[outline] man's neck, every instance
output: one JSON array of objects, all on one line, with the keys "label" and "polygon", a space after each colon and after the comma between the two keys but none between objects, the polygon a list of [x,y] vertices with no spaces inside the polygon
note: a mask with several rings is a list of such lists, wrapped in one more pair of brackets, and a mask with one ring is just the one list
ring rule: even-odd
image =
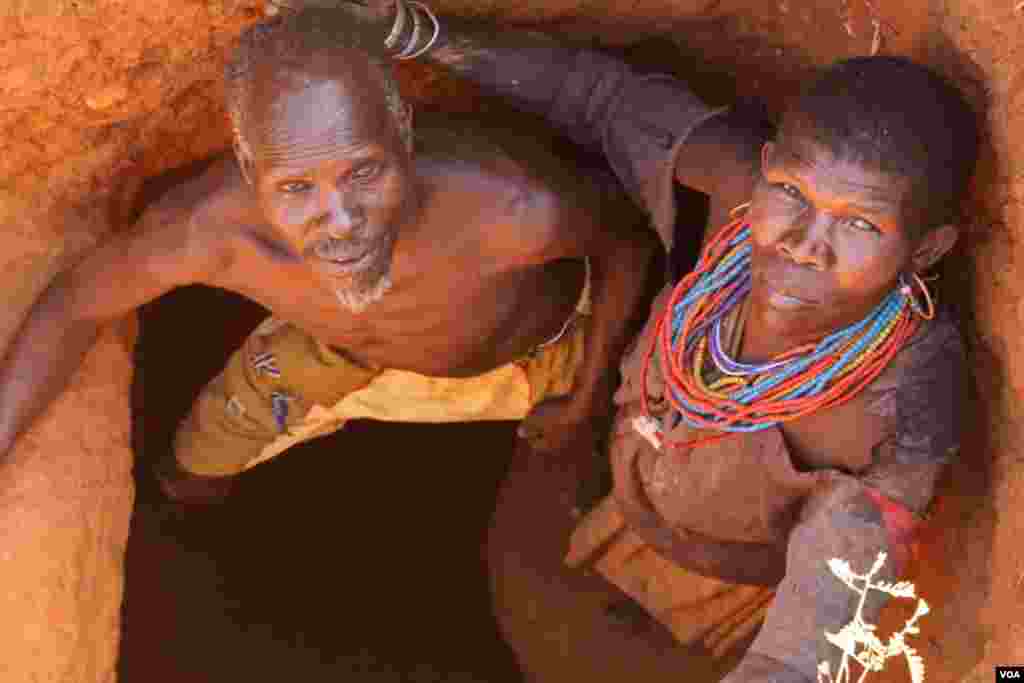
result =
[{"label": "man's neck", "polygon": [[393,287],[400,287],[404,279],[415,271],[413,266],[418,260],[416,256],[427,232],[425,228],[427,209],[434,199],[435,191],[426,174],[422,173],[418,163],[414,159],[411,180],[413,187],[408,200],[410,204],[408,212],[398,230],[398,234],[393,248],[392,263],[390,274]]}]

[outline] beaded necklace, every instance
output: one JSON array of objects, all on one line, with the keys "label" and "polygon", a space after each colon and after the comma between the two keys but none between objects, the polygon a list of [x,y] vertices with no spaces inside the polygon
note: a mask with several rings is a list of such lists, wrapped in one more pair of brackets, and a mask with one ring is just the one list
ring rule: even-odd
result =
[{"label": "beaded necklace", "polygon": [[[740,218],[724,227],[705,247],[695,269],[678,283],[660,320],[642,369],[641,385],[646,388],[648,369],[657,352],[672,409],[689,427],[720,432],[685,444],[691,447],[736,433],[759,431],[851,400],[877,377],[918,328],[911,301],[897,286],[867,316],[811,344],[800,346],[763,363],[742,363],[730,357],[722,342],[723,321],[735,314],[751,289],[750,230]],[[646,391],[641,391],[644,413],[650,419]]]}]

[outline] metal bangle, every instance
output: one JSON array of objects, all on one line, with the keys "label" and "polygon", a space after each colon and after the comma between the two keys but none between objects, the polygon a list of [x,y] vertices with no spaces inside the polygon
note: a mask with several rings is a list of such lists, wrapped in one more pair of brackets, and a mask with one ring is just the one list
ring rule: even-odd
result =
[{"label": "metal bangle", "polygon": [[409,4],[409,10],[413,20],[413,29],[406,45],[394,58],[399,60],[406,59],[409,54],[415,50],[415,46],[419,41],[423,25],[423,21],[416,9]]},{"label": "metal bangle", "polygon": [[396,43],[401,36],[405,29],[408,9],[405,0],[395,0],[396,12],[395,21],[389,34],[384,42],[385,47],[389,49],[393,49]]},{"label": "metal bangle", "polygon": [[[396,58],[406,60],[416,58],[426,53],[433,47],[440,35],[440,22],[433,12],[423,3],[416,0],[410,0],[409,4],[416,8],[422,9],[423,11],[431,21],[433,25],[433,34],[424,47],[410,54],[405,54],[405,51]],[[414,45],[416,41],[411,41],[409,47]],[[415,8],[413,12],[415,15]]]}]

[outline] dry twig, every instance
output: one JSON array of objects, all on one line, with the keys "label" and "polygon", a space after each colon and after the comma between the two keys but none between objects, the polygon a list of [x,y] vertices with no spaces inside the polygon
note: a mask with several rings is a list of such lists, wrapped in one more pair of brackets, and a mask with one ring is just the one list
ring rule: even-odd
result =
[{"label": "dry twig", "polygon": [[[878,626],[864,622],[863,611],[867,596],[872,591],[879,591],[898,598],[915,598],[915,586],[909,582],[890,583],[872,580],[887,559],[886,553],[880,552],[872,568],[866,574],[856,574],[847,561],[835,558],[829,561],[829,568],[835,576],[852,590],[860,595],[858,606],[852,621],[835,633],[825,632],[825,639],[843,652],[838,669],[833,677],[828,662],[819,663],[817,683],[862,683],[870,671],[881,671],[887,659],[901,655],[905,656],[913,683],[925,683],[925,663],[915,649],[906,643],[906,636],[920,633],[916,622],[930,610],[924,599],[919,599],[914,613],[901,630],[891,635],[887,642],[882,642],[875,632]],[[862,668],[859,677],[855,679],[850,667],[855,662]]]}]

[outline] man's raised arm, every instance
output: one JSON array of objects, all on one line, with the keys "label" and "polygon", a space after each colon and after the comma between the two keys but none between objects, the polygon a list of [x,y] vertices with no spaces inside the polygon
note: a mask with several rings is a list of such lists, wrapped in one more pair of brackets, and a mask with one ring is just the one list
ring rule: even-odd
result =
[{"label": "man's raised arm", "polygon": [[[674,180],[711,196],[712,200],[730,208],[748,200],[758,168],[762,132],[739,117],[709,107],[681,81],[665,74],[641,75],[623,61],[602,52],[566,44],[543,32],[516,30],[492,21],[438,16],[436,25],[416,3],[402,1],[405,20],[397,20],[396,0],[375,0],[367,7],[343,2],[339,8],[364,25],[370,42],[383,44],[391,37],[391,54],[417,57],[441,65],[503,97],[520,108],[542,116],[576,142],[601,153],[635,201],[649,213],[666,247],[671,247],[674,207],[671,187]],[[413,17],[420,22],[420,30],[413,36]]]},{"label": "man's raised arm", "polygon": [[180,285],[196,281],[213,265],[214,255],[197,248],[188,228],[175,218],[178,213],[156,210],[147,211],[138,225],[128,233],[115,236],[90,254],[78,265],[58,275],[33,306],[0,363],[0,464],[16,440],[61,392],[94,342],[102,325]]},{"label": "man's raised arm", "polygon": [[725,193],[730,207],[747,200],[758,166],[762,133],[743,118],[721,109],[711,109],[682,80],[663,74],[641,74],[619,58],[594,50],[564,44],[546,33],[510,29],[495,23],[444,16],[439,22],[441,29],[436,43],[423,58],[443,65],[529,111],[544,116],[577,143],[600,150],[630,193],[652,216],[661,233],[663,205],[669,201],[667,184],[673,180],[716,198]]}]

